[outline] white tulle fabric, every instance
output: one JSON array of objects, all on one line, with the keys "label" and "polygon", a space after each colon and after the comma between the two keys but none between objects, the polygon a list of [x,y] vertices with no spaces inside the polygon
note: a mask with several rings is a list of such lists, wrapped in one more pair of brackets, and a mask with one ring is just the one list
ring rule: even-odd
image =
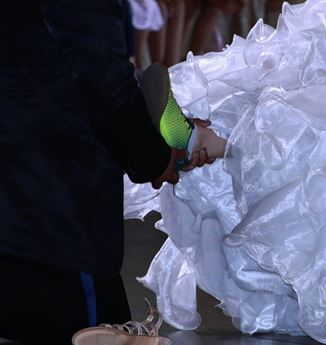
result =
[{"label": "white tulle fabric", "polygon": [[145,184],[136,184],[132,183],[126,175],[124,175],[124,219],[138,219],[143,220],[146,215],[151,211],[155,211],[160,212],[159,201],[158,197],[160,192],[157,190],[153,189],[149,183]]},{"label": "white tulle fabric", "polygon": [[174,187],[166,185],[153,202],[159,201],[162,218],[159,227],[170,236],[154,259],[146,276],[138,280],[157,294],[158,307],[167,322],[180,329],[194,329],[200,325],[200,317],[196,311],[196,285],[221,301],[219,307],[232,318],[234,325],[244,333],[265,332],[286,332],[294,335],[307,334],[326,344],[326,0],[308,0],[304,4],[291,6],[285,3],[276,30],[259,20],[246,39],[235,37],[231,46],[221,53],[211,53],[198,57],[189,54],[186,62],[174,66],[170,71],[173,91],[178,102],[188,116],[210,119],[216,133],[229,139],[224,159],[182,175],[180,183]]},{"label": "white tulle fabric", "polygon": [[158,4],[157,4],[156,0],[128,0],[131,7],[132,15],[132,23],[134,27],[139,30],[146,30],[157,31],[161,29],[164,24],[164,20],[160,9]]}]

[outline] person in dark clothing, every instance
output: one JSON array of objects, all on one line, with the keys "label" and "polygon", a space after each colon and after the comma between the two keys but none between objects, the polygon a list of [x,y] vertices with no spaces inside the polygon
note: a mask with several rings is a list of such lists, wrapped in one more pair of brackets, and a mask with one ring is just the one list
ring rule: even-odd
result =
[{"label": "person in dark clothing", "polygon": [[[185,152],[170,149],[152,125],[143,97],[133,76],[134,70],[128,59],[120,3],[116,0],[7,0],[0,4],[0,197],[0,337],[17,340],[27,344],[70,344],[72,334],[79,329],[101,323],[120,323],[130,320],[129,308],[120,275],[123,253],[123,171],[127,173],[132,181],[139,183],[151,181],[157,188],[165,181],[176,184],[178,177],[174,170],[175,162]],[[193,165],[202,164],[207,157],[198,154]]]},{"label": "person in dark clothing", "polygon": [[127,52],[129,59],[134,57],[135,53],[135,31],[132,25],[132,14],[130,5],[128,0],[122,0],[120,1],[121,7],[123,20],[125,33]]}]

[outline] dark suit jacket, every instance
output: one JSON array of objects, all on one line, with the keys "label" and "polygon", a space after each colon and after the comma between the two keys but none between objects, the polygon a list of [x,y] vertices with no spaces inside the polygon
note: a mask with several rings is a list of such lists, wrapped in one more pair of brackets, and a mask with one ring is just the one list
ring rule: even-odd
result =
[{"label": "dark suit jacket", "polygon": [[123,199],[122,170],[126,171],[133,181],[144,182],[157,178],[168,165],[170,150],[152,125],[142,96],[133,77],[133,67],[128,63],[120,7],[117,0],[8,0],[0,3],[0,243],[0,253],[22,257],[75,270],[111,276],[120,271],[123,242]]}]

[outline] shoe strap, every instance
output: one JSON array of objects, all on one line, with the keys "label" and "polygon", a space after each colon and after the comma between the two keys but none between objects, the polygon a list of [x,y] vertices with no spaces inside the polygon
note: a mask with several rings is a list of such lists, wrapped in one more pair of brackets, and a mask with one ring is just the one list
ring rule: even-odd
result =
[{"label": "shoe strap", "polygon": [[[156,309],[152,307],[149,301],[145,299],[148,304],[149,309],[148,310],[148,315],[146,319],[142,322],[134,321],[130,321],[123,324],[101,324],[100,327],[105,327],[112,328],[127,332],[130,334],[139,335],[158,336],[158,331],[162,324],[163,319],[160,313]],[[153,322],[155,318],[156,313],[159,319],[154,324]]]}]

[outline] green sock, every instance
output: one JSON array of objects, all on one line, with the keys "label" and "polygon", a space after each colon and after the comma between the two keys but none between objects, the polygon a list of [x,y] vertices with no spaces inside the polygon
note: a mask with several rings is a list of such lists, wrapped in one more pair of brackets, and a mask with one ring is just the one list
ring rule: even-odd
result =
[{"label": "green sock", "polygon": [[193,129],[193,125],[189,122],[183,114],[180,108],[176,102],[173,96],[172,92],[170,87],[168,101],[165,109],[163,115],[160,120],[160,131],[165,140],[170,147],[175,148],[182,149],[186,149]]}]

